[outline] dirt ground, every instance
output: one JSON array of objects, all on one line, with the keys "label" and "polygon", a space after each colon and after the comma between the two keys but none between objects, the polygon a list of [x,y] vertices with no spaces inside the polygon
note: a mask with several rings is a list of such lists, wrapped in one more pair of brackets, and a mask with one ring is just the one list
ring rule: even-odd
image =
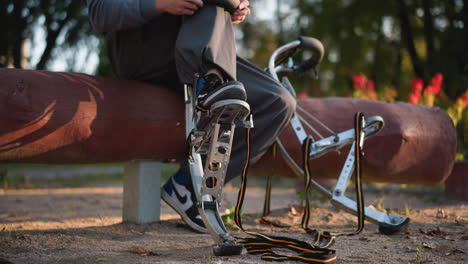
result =
[{"label": "dirt ground", "polygon": [[[260,257],[246,255],[227,257],[214,257],[211,251],[212,241],[209,235],[195,233],[188,229],[173,211],[162,202],[161,207],[161,222],[142,225],[122,223],[122,187],[114,184],[109,186],[82,188],[29,189],[8,190],[0,193],[0,263],[161,263],[261,263]],[[376,225],[367,222],[364,232],[358,236],[338,238],[333,248],[337,251],[337,263],[468,263],[468,202],[445,201],[441,192],[391,188],[366,188],[366,203],[381,209],[390,208],[391,212],[411,216],[411,222],[407,231],[390,236],[380,234]],[[244,212],[245,228],[305,240],[307,236],[299,229],[283,229],[260,225],[257,219],[262,210],[264,192],[259,186],[248,189]],[[327,202],[314,202],[318,208],[313,210],[310,226],[324,230],[349,231],[354,229],[355,217],[335,209]],[[301,202],[294,188],[273,189],[272,206],[272,219],[286,224],[299,224],[301,217],[290,210]],[[224,206],[228,208],[235,204],[237,188],[226,186]],[[233,234],[239,236],[243,235],[236,227],[229,227]]]}]

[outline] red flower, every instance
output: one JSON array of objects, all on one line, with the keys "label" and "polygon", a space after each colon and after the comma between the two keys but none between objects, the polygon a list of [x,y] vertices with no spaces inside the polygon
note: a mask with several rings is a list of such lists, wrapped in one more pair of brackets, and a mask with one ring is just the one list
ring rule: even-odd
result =
[{"label": "red flower", "polygon": [[455,105],[460,106],[463,108],[467,106],[468,104],[468,92],[465,92],[465,93],[461,95],[461,96],[456,99],[455,104]]},{"label": "red flower", "polygon": [[414,104],[418,104],[421,99],[421,95],[412,93],[411,95],[410,93],[409,99],[409,103]]},{"label": "red flower", "polygon": [[465,93],[461,96],[461,100],[465,103],[463,104],[468,104],[468,94],[466,93]]},{"label": "red flower", "polygon": [[440,93],[440,86],[438,90],[434,85],[430,85],[426,87],[425,94],[430,95],[434,95],[438,94],[439,91]]},{"label": "red flower", "polygon": [[434,85],[441,85],[443,81],[443,75],[440,73],[436,73],[433,77],[431,81],[431,84]]},{"label": "red flower", "polygon": [[418,78],[414,78],[411,83],[412,89],[412,93],[419,94],[422,92],[424,85],[424,83],[422,79]]},{"label": "red flower", "polygon": [[455,103],[455,104],[460,105],[461,105],[463,109],[464,108],[467,106],[468,106],[468,93],[463,93],[465,94],[461,94],[463,95],[459,97]]},{"label": "red flower", "polygon": [[359,90],[363,90],[365,87],[367,82],[367,78],[363,73],[359,73],[353,76],[353,87]]},{"label": "red flower", "polygon": [[369,80],[367,83],[367,89],[370,91],[374,92],[375,90],[375,85],[373,81]]},{"label": "red flower", "polygon": [[309,97],[307,93],[303,91],[301,92],[299,92],[297,96],[297,97],[301,99],[306,98],[308,98]]},{"label": "red flower", "polygon": [[443,75],[440,73],[436,73],[433,77],[431,81],[431,86],[433,86],[433,94],[436,95],[440,93],[443,80]]},{"label": "red flower", "polygon": [[433,86],[433,90],[434,94],[435,95],[439,94],[441,90],[441,85],[437,86]]}]

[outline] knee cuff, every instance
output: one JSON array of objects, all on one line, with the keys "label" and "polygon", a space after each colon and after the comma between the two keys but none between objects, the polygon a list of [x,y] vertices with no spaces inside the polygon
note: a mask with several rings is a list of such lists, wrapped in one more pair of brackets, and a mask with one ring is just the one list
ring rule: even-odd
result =
[{"label": "knee cuff", "polygon": [[239,6],[240,4],[240,0],[203,0],[204,4],[213,5],[219,6],[223,8],[227,11],[231,13],[235,12]]}]

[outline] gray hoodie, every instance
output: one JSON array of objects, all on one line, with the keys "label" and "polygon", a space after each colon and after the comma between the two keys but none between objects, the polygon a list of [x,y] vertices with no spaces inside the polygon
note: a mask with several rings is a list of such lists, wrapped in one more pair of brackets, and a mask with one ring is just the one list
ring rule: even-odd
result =
[{"label": "gray hoodie", "polygon": [[159,14],[155,8],[156,0],[87,0],[90,20],[95,30],[101,32],[112,32],[131,28],[141,26]]},{"label": "gray hoodie", "polygon": [[153,82],[157,81],[161,83],[161,80],[165,78],[171,79],[178,79],[171,74],[176,72],[174,61],[175,44],[181,23],[182,16],[173,15],[159,12],[155,9],[156,0],[87,0],[89,16],[91,23],[96,31],[104,33],[105,37],[108,56],[114,72],[118,77]]}]

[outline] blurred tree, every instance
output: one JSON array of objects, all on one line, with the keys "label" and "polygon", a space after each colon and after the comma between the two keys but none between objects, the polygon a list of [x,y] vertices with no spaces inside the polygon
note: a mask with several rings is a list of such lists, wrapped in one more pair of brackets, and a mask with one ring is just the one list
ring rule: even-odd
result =
[{"label": "blurred tree", "polygon": [[272,30],[269,26],[270,23],[266,21],[251,21],[249,20],[241,24],[241,36],[240,40],[241,44],[241,48],[239,52],[241,56],[246,57],[255,64],[261,67],[266,67],[269,57],[278,46],[278,41],[279,41],[277,33]]},{"label": "blurred tree", "polygon": [[22,66],[23,52],[22,47],[27,34],[28,28],[27,26],[35,20],[34,17],[37,12],[37,2],[33,7],[27,8],[27,0],[19,0],[15,1],[11,0],[4,0],[0,6],[0,23],[2,26],[2,34],[0,34],[0,66],[5,67],[10,64],[17,68],[21,68]]},{"label": "blurred tree", "polygon": [[[313,81],[295,78],[295,84],[299,89],[320,88],[308,91],[316,95],[345,95],[351,91],[351,76],[359,72],[363,72],[376,82],[378,90],[392,85],[397,88],[401,99],[405,99],[409,91],[410,80],[417,75],[427,82],[434,73],[442,72],[445,78],[445,90],[452,99],[461,94],[468,85],[468,52],[464,51],[468,44],[468,0],[408,0],[386,1],[356,0],[294,0],[290,1],[268,0],[252,0],[253,15],[244,23],[240,24],[239,33],[240,53],[261,67],[265,66],[270,55],[278,45],[293,39],[302,34],[316,37],[322,40],[328,52],[321,67],[321,79]],[[68,70],[83,71],[78,65],[88,66],[83,61],[93,54],[99,62],[97,73],[105,75],[112,74],[105,53],[101,38],[95,38],[88,20],[86,6],[84,0],[2,0],[0,7],[0,23],[2,30],[0,37],[0,66],[27,67],[39,69],[50,68],[50,62],[59,57]],[[34,59],[27,56],[27,51],[24,47],[28,40],[34,52]],[[35,45],[37,41],[44,45]],[[262,13],[263,19],[258,17]]]},{"label": "blurred tree", "polygon": [[[295,4],[300,13],[297,19],[300,33],[315,36],[323,40],[328,51],[328,55],[323,68],[330,71],[333,75],[332,87],[346,87],[346,80],[350,80],[351,75],[360,72],[365,72],[376,82],[381,89],[389,84],[398,88],[403,100],[408,93],[409,81],[416,76],[422,78],[427,82],[437,72],[442,72],[445,77],[445,89],[452,99],[463,92],[468,85],[468,56],[465,50],[467,45],[468,0],[461,1],[453,0],[440,1],[434,0],[416,0],[380,1],[358,0],[338,0],[318,1],[296,0]],[[338,90],[342,94],[346,91]]]},{"label": "blurred tree", "polygon": [[[3,32],[0,36],[0,67],[12,66],[18,68],[22,68],[31,63],[30,58],[26,56],[28,52],[24,46],[28,39],[31,44],[35,38],[43,38],[44,49],[41,51],[36,64],[29,67],[42,70],[46,69],[48,64],[55,56],[59,56],[73,64],[76,62],[76,50],[71,57],[63,57],[68,53],[58,52],[54,52],[59,48],[63,49],[70,48],[76,48],[87,43],[94,44],[88,40],[93,35],[88,19],[85,1],[79,0],[2,0],[0,7],[0,23]],[[74,68],[74,65],[69,65],[70,70]],[[43,36],[36,36],[42,32]]]},{"label": "blurred tree", "polygon": [[[354,0],[297,0],[291,1],[292,8],[286,9],[276,1],[259,0],[254,6],[254,14],[266,6],[276,3],[280,7],[272,17],[273,21],[257,27],[259,21],[251,20],[251,24],[244,25],[242,29],[245,35],[242,43],[250,50],[249,57],[256,62],[266,63],[266,59],[277,44],[293,39],[299,35],[308,35],[321,39],[326,48],[327,54],[322,66],[321,80],[312,82],[295,79],[296,88],[305,89],[312,87],[321,87],[320,91],[308,91],[315,94],[336,95],[345,95],[351,91],[351,76],[359,72],[363,72],[376,82],[378,90],[392,85],[397,88],[401,99],[406,100],[412,78],[419,77],[428,82],[437,71],[444,75],[444,89],[453,100],[468,87],[468,54],[465,50],[468,45],[468,0],[408,0],[386,1]],[[286,23],[288,18],[295,18],[295,23]],[[275,38],[274,33],[281,36]]]}]

